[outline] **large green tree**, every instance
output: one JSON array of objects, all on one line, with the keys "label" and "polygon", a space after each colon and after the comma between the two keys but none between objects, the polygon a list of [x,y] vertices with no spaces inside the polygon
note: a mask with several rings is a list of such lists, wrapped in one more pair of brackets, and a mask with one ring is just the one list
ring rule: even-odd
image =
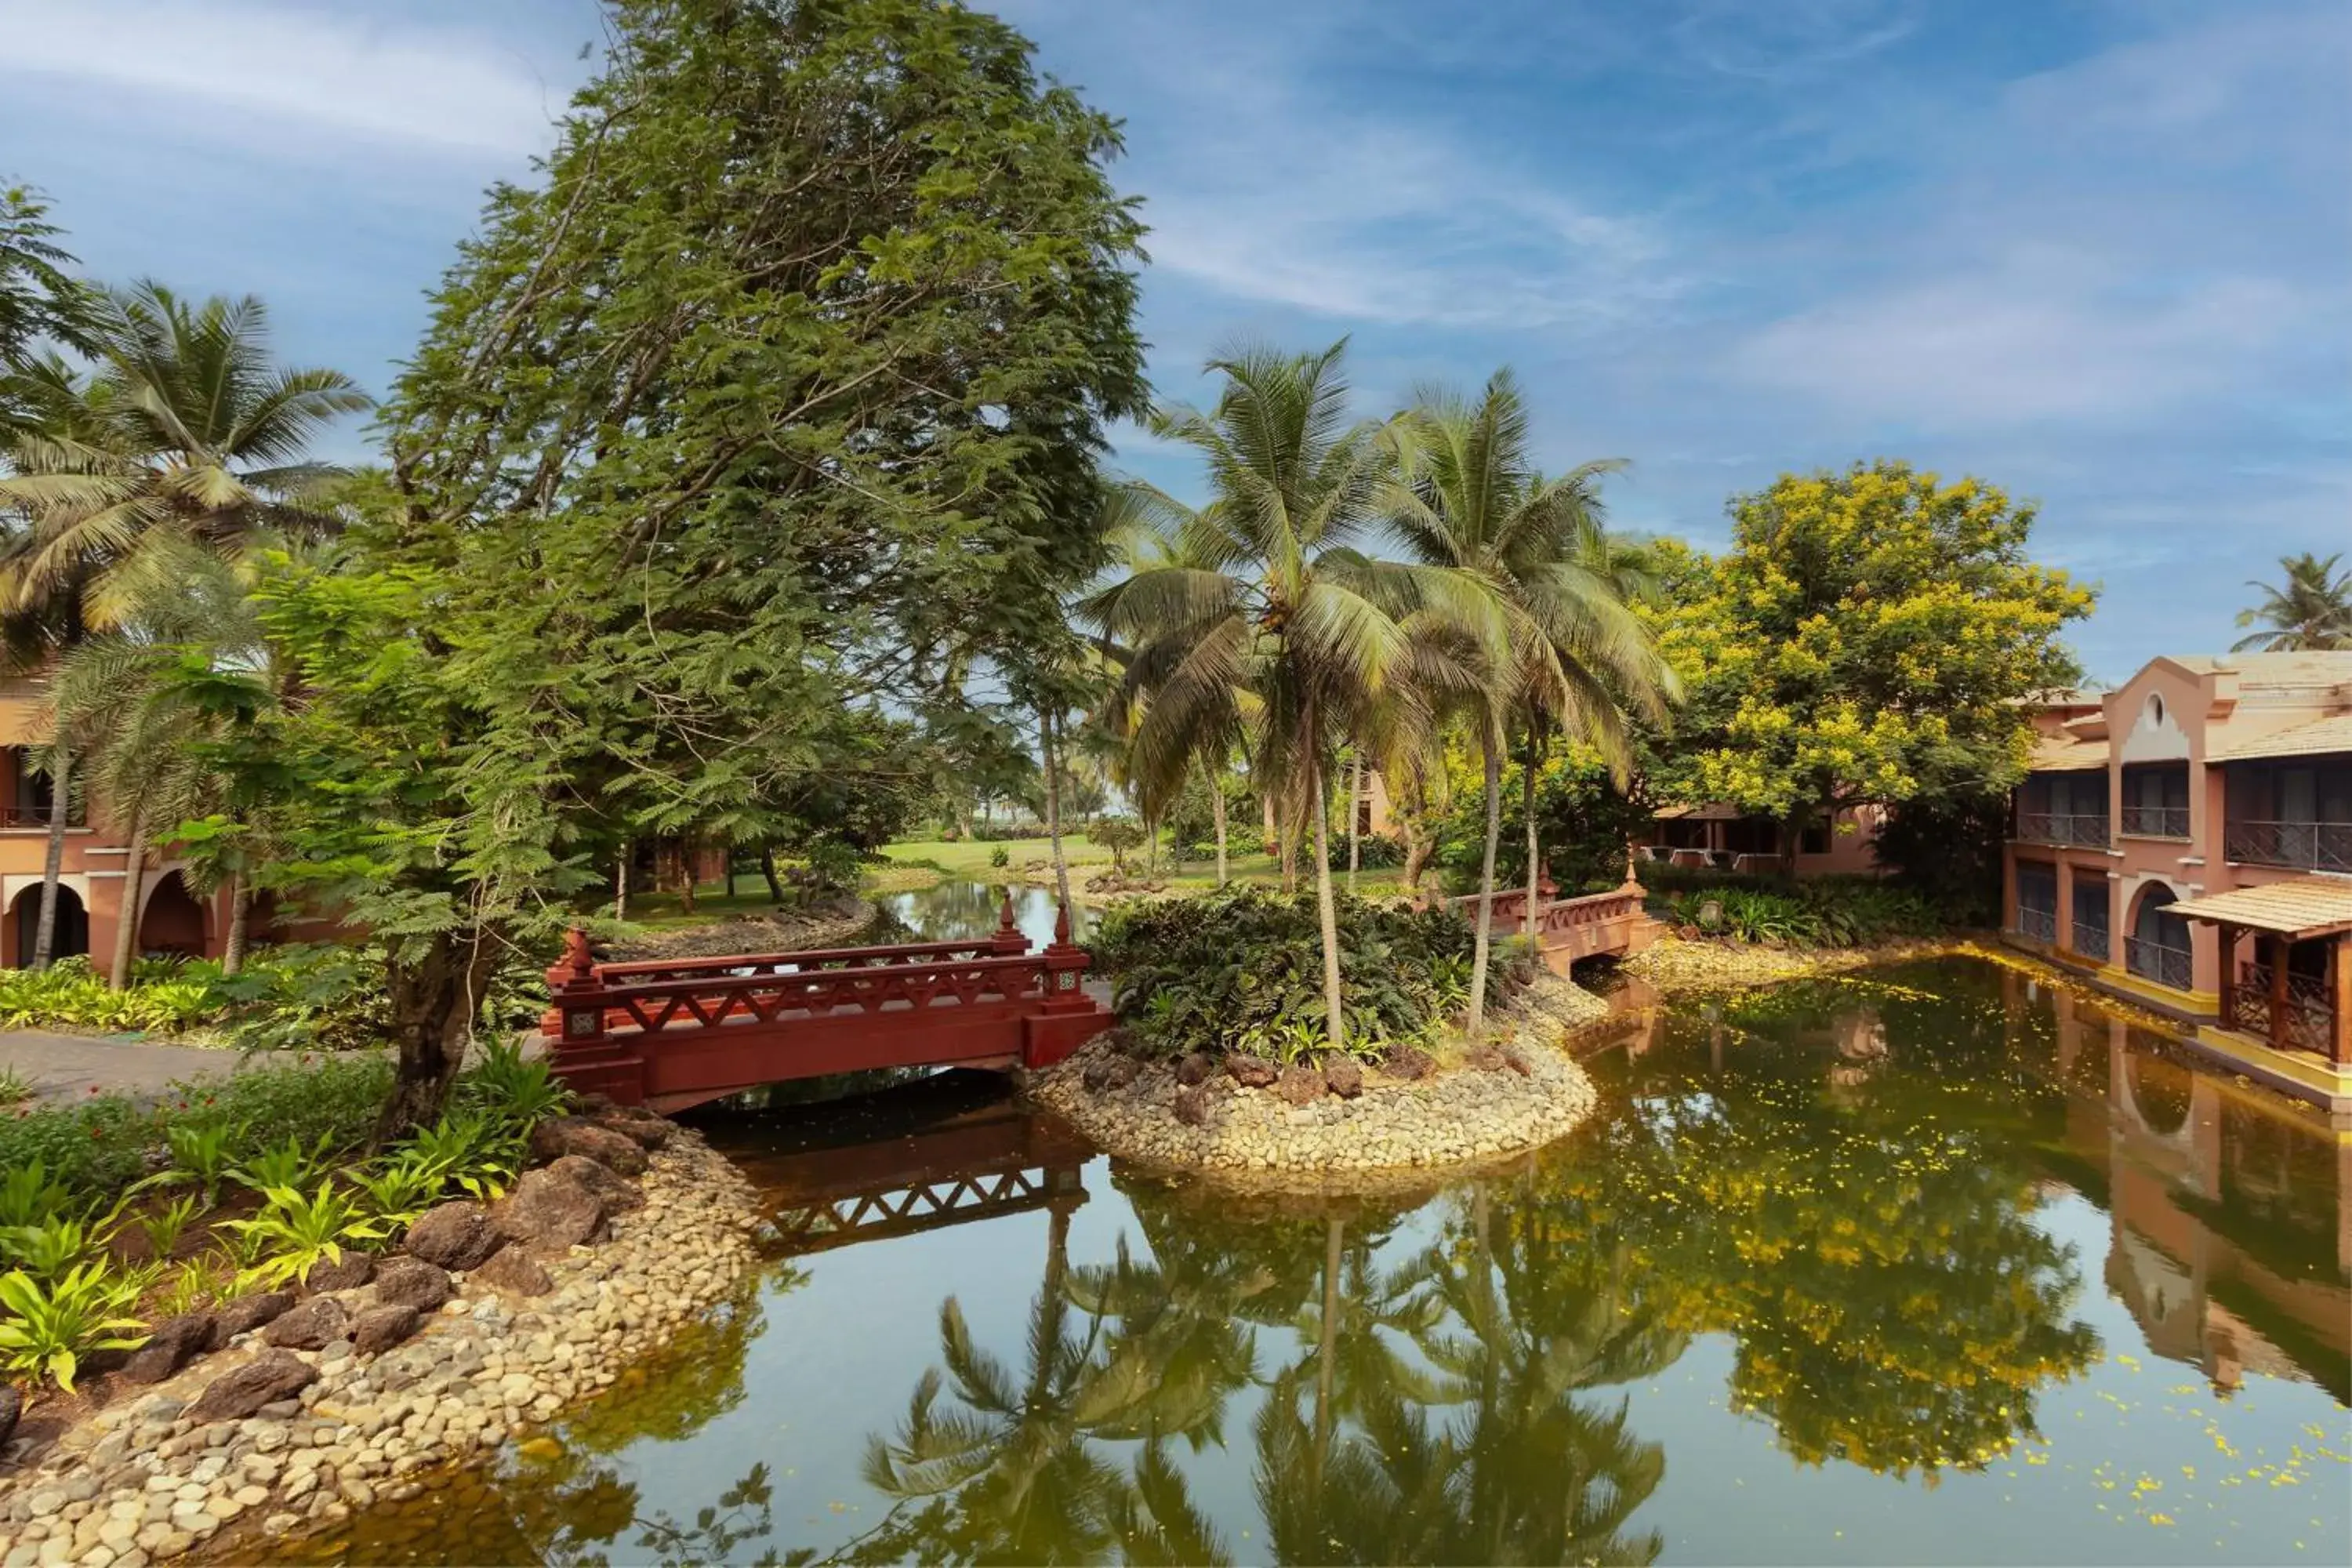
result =
[{"label": "large green tree", "polygon": [[2233,644],[2233,651],[2294,651],[2352,649],[2352,568],[2338,572],[2341,552],[2322,560],[2312,552],[2280,558],[2281,582],[2276,586],[2256,581],[2247,584],[2262,595],[2260,604],[2239,613],[2238,626],[2263,627]]},{"label": "large green tree", "polygon": [[1711,563],[1663,544],[1656,549],[1675,601],[1664,616],[1659,646],[1684,676],[1690,695],[1655,781],[1664,798],[1728,802],[1797,827],[1847,807],[1927,796],[1999,794],[2023,775],[2033,733],[2021,698],[2074,682],[2080,674],[2060,634],[2092,610],[2094,594],[2026,553],[2035,510],[1972,478],[1948,483],[1900,462],[1880,461],[1843,471],[1784,476],[1766,489],[1732,500],[1733,549]]},{"label": "large green tree", "polygon": [[68,271],[76,258],[62,247],[60,228],[48,218],[47,203],[37,192],[21,185],[0,187],[0,437],[31,415],[26,404],[30,390],[18,379],[40,364],[42,340],[70,344],[85,342],[90,289]]},{"label": "large green tree", "polygon": [[[924,0],[623,0],[606,67],[576,98],[538,183],[500,188],[436,297],[431,325],[386,408],[391,471],[362,531],[362,570],[334,584],[299,576],[273,599],[286,629],[317,651],[302,676],[331,688],[296,724],[292,752],[346,783],[303,804],[298,857],[279,875],[383,917],[403,1057],[388,1131],[436,1108],[487,963],[559,922],[626,838],[722,830],[739,843],[782,832],[816,780],[872,733],[842,715],[888,712],[967,742],[987,716],[966,685],[1060,628],[1060,596],[1102,559],[1097,462],[1107,420],[1141,408],[1140,347],[1130,324],[1139,225],[1107,177],[1116,126],[1033,71],[1027,42],[990,16]],[[415,713],[383,714],[371,704],[407,690]]]}]

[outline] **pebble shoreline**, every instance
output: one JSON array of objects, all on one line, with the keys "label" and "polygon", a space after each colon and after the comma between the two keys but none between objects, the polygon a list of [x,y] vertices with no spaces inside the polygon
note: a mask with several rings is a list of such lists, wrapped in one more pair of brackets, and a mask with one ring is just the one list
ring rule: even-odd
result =
[{"label": "pebble shoreline", "polygon": [[1497,1162],[1552,1142],[1573,1129],[1592,1110],[1597,1094],[1587,1075],[1559,1044],[1577,1026],[1606,1015],[1607,1005],[1562,981],[1538,984],[1500,1032],[1508,1043],[1483,1066],[1467,1065],[1418,1080],[1397,1079],[1375,1068],[1365,1070],[1360,1093],[1350,1099],[1330,1094],[1300,1107],[1286,1102],[1274,1089],[1244,1087],[1222,1071],[1203,1081],[1204,1112],[1198,1126],[1179,1119],[1175,1103],[1182,1089],[1173,1063],[1140,1062],[1130,1080],[1114,1087],[1088,1088],[1086,1072],[1116,1047],[1100,1039],[1032,1080],[1030,1093],[1114,1154],[1147,1164],[1182,1168],[1247,1184],[1310,1185],[1361,1190],[1426,1173],[1430,1169]]},{"label": "pebble shoreline", "polygon": [[[754,1233],[764,1221],[749,1182],[690,1132],[677,1129],[638,1181],[643,1207],[608,1215],[606,1240],[535,1258],[551,1288],[535,1296],[501,1289],[482,1275],[451,1274],[456,1292],[406,1341],[373,1356],[339,1339],[316,1351],[263,1347],[265,1329],[241,1334],[144,1395],[102,1408],[36,1455],[18,1438],[0,1472],[0,1568],[136,1568],[195,1553],[236,1557],[250,1531],[283,1539],[333,1526],[376,1502],[407,1500],[454,1463],[488,1458],[506,1444],[522,1442],[568,1404],[612,1385],[629,1363],[731,1294],[735,1282],[758,1265]],[[245,1418],[196,1422],[189,1413],[210,1385],[267,1357],[296,1357],[316,1374],[299,1393]],[[365,1309],[374,1287],[311,1295]]]}]

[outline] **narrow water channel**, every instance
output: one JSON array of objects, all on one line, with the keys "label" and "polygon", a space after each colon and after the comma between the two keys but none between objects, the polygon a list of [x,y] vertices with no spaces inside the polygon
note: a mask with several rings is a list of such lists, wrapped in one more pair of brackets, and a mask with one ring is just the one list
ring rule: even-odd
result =
[{"label": "narrow water channel", "polygon": [[301,1557],[361,1562],[1070,1562],[2263,1563],[2352,1560],[2352,1141],[2308,1111],[2194,1065],[2091,1004],[1980,960],[1945,960],[1665,1008],[1632,998],[1588,1058],[1604,1103],[1584,1130],[1501,1175],[1380,1200],[1238,1199],[1103,1159],[1068,1129],[956,1074],[848,1107],[803,1107],[703,1124],[770,1194],[775,1260],[730,1312],[494,1473],[368,1517]]}]

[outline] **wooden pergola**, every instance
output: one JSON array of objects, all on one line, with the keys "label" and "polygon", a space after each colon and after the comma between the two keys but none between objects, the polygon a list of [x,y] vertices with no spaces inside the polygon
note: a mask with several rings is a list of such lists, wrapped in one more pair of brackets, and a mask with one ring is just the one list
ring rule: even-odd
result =
[{"label": "wooden pergola", "polygon": [[[2170,914],[2217,927],[2221,957],[2219,992],[2221,1026],[2263,1037],[2273,1049],[2315,1051],[2339,1067],[2352,1066],[2352,881],[2314,876],[2236,889],[2168,906]],[[2326,940],[2326,966],[2318,975],[2296,975],[2290,959],[2295,943]],[[2252,934],[2269,955],[2238,970],[2234,956],[2240,934]]]}]

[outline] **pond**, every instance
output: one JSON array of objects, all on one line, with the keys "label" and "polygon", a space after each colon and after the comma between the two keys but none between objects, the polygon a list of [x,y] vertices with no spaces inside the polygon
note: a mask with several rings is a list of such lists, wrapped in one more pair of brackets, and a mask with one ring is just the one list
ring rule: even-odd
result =
[{"label": "pond", "polygon": [[778,1257],[725,1321],[678,1345],[498,1473],[361,1521],[310,1556],[356,1561],[675,1562],[2274,1562],[2352,1560],[2352,1144],[2317,1116],[2177,1058],[2160,1039],[2019,971],[1956,958],[1664,1008],[1630,993],[1589,1054],[1603,1107],[1580,1132],[1500,1175],[1379,1200],[1235,1198],[1101,1159],[1067,1129],[959,1074],[854,1105],[705,1122],[770,1195]]},{"label": "pond", "polygon": [[952,941],[982,939],[999,929],[1003,901],[1009,896],[1013,901],[1016,927],[1039,948],[1052,942],[1058,903],[1053,889],[1016,883],[1007,886],[951,878],[928,889],[882,895],[875,899],[879,921],[894,934],[904,931],[903,941]]}]

